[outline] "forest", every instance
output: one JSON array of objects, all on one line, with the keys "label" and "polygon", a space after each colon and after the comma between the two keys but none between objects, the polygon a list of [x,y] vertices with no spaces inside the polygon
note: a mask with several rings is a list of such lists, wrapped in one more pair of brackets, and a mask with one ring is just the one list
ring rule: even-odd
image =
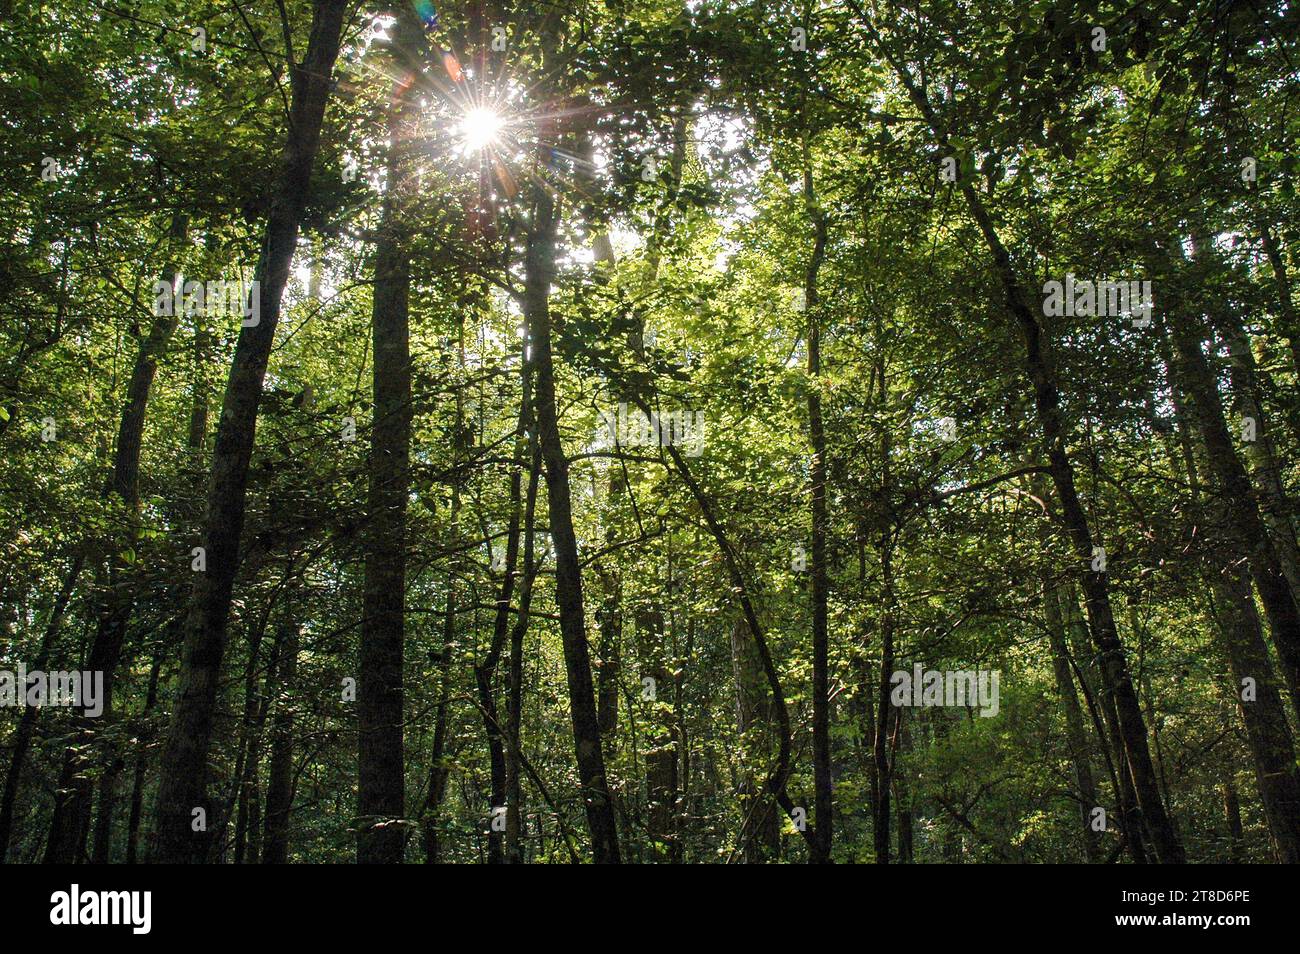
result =
[{"label": "forest", "polygon": [[0,859],[12,863],[1270,864],[1300,862],[1300,393],[1299,8],[1288,0],[312,0],[3,0],[0,10],[0,441]]}]

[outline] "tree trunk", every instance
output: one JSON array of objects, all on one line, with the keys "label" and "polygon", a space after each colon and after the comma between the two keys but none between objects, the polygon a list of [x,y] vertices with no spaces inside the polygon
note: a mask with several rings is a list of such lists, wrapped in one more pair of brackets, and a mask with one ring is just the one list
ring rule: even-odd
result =
[{"label": "tree trunk", "polygon": [[524,574],[521,586],[518,616],[511,631],[509,669],[507,676],[507,742],[505,768],[507,808],[504,853],[506,863],[516,864],[523,862],[523,836],[521,766],[522,761],[521,742],[523,693],[523,662],[524,640],[528,629],[532,595],[538,567],[535,557],[535,519],[537,495],[541,472],[540,449],[534,436],[529,442],[529,481],[525,504],[522,557]]},{"label": "tree trunk", "polygon": [[[864,622],[859,651],[855,654],[854,669],[857,684],[852,703],[856,726],[855,743],[860,768],[868,783],[868,797],[867,812],[874,826],[876,806],[880,796],[878,772],[874,753],[876,709],[876,696],[878,689],[878,677],[866,650],[870,640],[870,622]],[[860,585],[865,582],[865,564],[860,561],[861,570],[859,580]],[[863,541],[859,540],[860,556],[865,557]]]},{"label": "tree trunk", "polygon": [[489,752],[490,784],[488,828],[488,864],[504,863],[504,837],[506,822],[507,789],[506,742],[494,685],[498,665],[506,648],[511,628],[510,612],[519,559],[522,510],[522,476],[529,443],[527,437],[530,419],[531,385],[530,365],[526,342],[521,360],[521,398],[514,439],[514,459],[510,476],[510,515],[508,521],[503,575],[497,600],[492,641],[484,660],[473,668]]},{"label": "tree trunk", "polygon": [[506,802],[505,750],[492,681],[495,668],[494,662],[491,666],[475,666],[475,678],[481,714],[488,744],[490,777],[489,806],[486,831],[487,839],[487,860],[489,864],[504,864],[503,840],[505,819],[504,814]]},{"label": "tree trunk", "polygon": [[[1185,476],[1193,498],[1193,515],[1199,525],[1208,516],[1208,580],[1211,598],[1211,612],[1232,677],[1232,696],[1246,730],[1246,742],[1252,758],[1260,796],[1278,862],[1300,863],[1300,771],[1297,767],[1294,743],[1279,682],[1266,645],[1247,570],[1236,557],[1233,546],[1233,519],[1228,502],[1221,493],[1202,494],[1200,474],[1207,462],[1204,443],[1198,448],[1190,433],[1191,425],[1179,386],[1171,381],[1175,417],[1183,449]],[[1254,686],[1253,699],[1245,699],[1247,680]]]},{"label": "tree trunk", "polygon": [[[1150,861],[1147,849],[1148,836],[1138,804],[1120,732],[1120,721],[1114,697],[1103,669],[1100,673],[1102,684],[1099,697],[1091,699],[1089,704],[1097,734],[1110,761],[1112,786],[1119,813],[1120,824],[1125,846],[1135,864],[1146,864]],[[1090,645],[1091,637],[1087,621],[1080,610],[1077,597],[1071,585],[1061,587],[1063,614],[1072,634],[1075,654],[1080,654]],[[1083,671],[1075,670],[1086,699],[1092,697]],[[1100,656],[1093,656],[1100,670]]]},{"label": "tree trunk", "polygon": [[176,703],[161,761],[155,861],[166,863],[202,862],[209,841],[198,825],[193,810],[207,807],[206,772],[220,675],[244,521],[248,473],[263,382],[303,214],[347,3],[343,0],[319,0],[313,8],[312,31],[303,63],[290,65],[293,93],[287,142],[274,189],[261,257],[255,275],[259,290],[259,323],[241,329],[227,386],[213,454],[203,537],[207,568],[195,582],[186,629]]},{"label": "tree trunk", "polygon": [[522,471],[525,448],[526,406],[530,398],[525,387],[515,438],[515,460],[510,479],[511,508],[508,527],[503,576],[498,594],[492,641],[485,659],[473,669],[489,752],[490,784],[488,827],[488,863],[499,864],[504,862],[503,842],[506,799],[506,764],[505,747],[494,685],[495,674],[509,635],[510,628],[510,607],[518,563],[521,527]]},{"label": "tree trunk", "polygon": [[90,859],[92,864],[108,864],[110,860],[112,819],[116,808],[119,783],[125,764],[120,753],[110,753],[111,762],[104,768],[99,788],[99,796],[91,854]]},{"label": "tree trunk", "polygon": [[545,470],[551,538],[556,556],[556,594],[569,691],[571,716],[578,770],[595,863],[618,863],[620,859],[615,816],[605,773],[587,639],[576,536],[573,527],[567,461],[559,432],[552,353],[549,293],[555,270],[555,238],[558,216],[551,198],[542,186],[534,190],[534,217],[528,238],[525,287],[525,313],[533,349],[536,374],[536,421]]},{"label": "tree trunk", "polygon": [[[143,812],[143,789],[147,763],[146,756],[148,742],[152,736],[147,720],[157,703],[159,680],[164,652],[160,649],[155,651],[149,677],[145,703],[141,717],[146,722],[135,754],[128,820],[126,864],[136,864],[138,859],[140,825]],[[173,630],[180,630],[178,625]]]},{"label": "tree trunk", "polygon": [[814,863],[829,863],[831,859],[833,820],[833,789],[830,728],[828,606],[829,584],[827,553],[828,514],[826,501],[827,461],[821,394],[820,317],[818,291],[818,277],[827,241],[827,225],[824,212],[817,207],[810,162],[805,141],[803,184],[805,205],[814,227],[814,243],[804,281],[805,306],[807,310],[807,352],[809,436],[812,453],[811,470],[811,560],[809,565],[812,611],[812,680],[814,800],[817,846],[810,860]]},{"label": "tree trunk", "polygon": [[1080,837],[1086,862],[1098,863],[1104,859],[1100,841],[1092,825],[1091,812],[1099,803],[1089,755],[1089,748],[1078,697],[1071,670],[1070,657],[1060,606],[1060,595],[1055,584],[1050,580],[1045,582],[1043,604],[1055,679],[1066,726],[1066,739],[1074,772],[1081,820]]},{"label": "tree trunk", "polygon": [[1245,557],[1266,615],[1295,712],[1300,716],[1300,611],[1263,519],[1248,476],[1238,456],[1224,417],[1222,404],[1213,373],[1201,346],[1206,334],[1203,323],[1189,311],[1184,302],[1176,301],[1168,309],[1171,334],[1176,358],[1171,368],[1206,453],[1206,461],[1215,479],[1217,496],[1222,500],[1227,532],[1238,557]]},{"label": "tree trunk", "polygon": [[[599,631],[597,685],[598,722],[602,736],[614,742],[617,738],[623,626],[622,599],[622,569],[616,560],[599,561],[595,569],[602,593],[596,618]],[[626,463],[611,459],[606,472],[606,494],[601,511],[600,524],[604,532],[604,546],[610,547],[617,539],[619,506],[624,490]],[[607,231],[599,230],[593,240],[593,252],[596,262],[611,269],[616,263],[611,241]],[[607,277],[605,271],[596,270],[596,282],[603,284]],[[594,149],[589,142],[586,152],[589,160],[594,160]]]},{"label": "tree trunk", "polygon": [[[1245,728],[1259,791],[1278,863],[1300,863],[1300,772],[1297,768],[1294,743],[1277,679],[1273,671],[1246,570],[1219,556],[1215,561],[1222,569],[1211,568],[1222,575],[1210,583],[1223,646],[1227,654],[1232,676],[1232,693]],[[1254,685],[1253,699],[1242,699],[1247,679]]]},{"label": "tree trunk", "polygon": [[1256,366],[1249,336],[1236,313],[1227,312],[1216,323],[1222,328],[1228,345],[1232,387],[1240,416],[1254,420],[1256,427],[1255,439],[1242,442],[1258,497],[1260,515],[1270,534],[1282,572],[1294,596],[1300,593],[1300,551],[1291,517],[1294,509],[1283,482],[1283,465],[1277,453],[1271,427],[1265,418]]},{"label": "tree trunk", "polygon": [[261,661],[261,648],[278,595],[287,583],[292,572],[292,561],[286,568],[282,584],[272,591],[247,636],[248,646],[244,677],[244,703],[237,743],[237,752],[230,793],[223,816],[222,833],[233,804],[236,817],[234,837],[234,864],[257,863],[258,858],[247,859],[250,835],[257,839],[252,826],[252,807],[260,796],[260,770],[262,739],[270,697],[276,686],[276,660],[273,654],[267,665],[260,692],[258,678]]},{"label": "tree trunk", "polygon": [[[446,590],[441,653],[436,658],[437,705],[435,710],[434,731],[429,762],[428,789],[421,817],[422,825],[422,840],[426,864],[440,864],[442,847],[438,829],[441,809],[449,776],[446,755],[448,714],[451,690],[451,669],[456,637],[456,602],[455,573],[449,569],[446,576]],[[459,488],[453,488],[450,524],[454,533],[458,522],[460,503]]]},{"label": "tree trunk", "polygon": [[[403,216],[411,184],[406,150],[411,131],[408,100],[404,92],[389,111],[388,190],[385,195],[376,249],[373,306],[373,422],[369,468],[369,525],[366,541],[364,608],[360,639],[358,693],[358,807],[357,862],[364,864],[401,863],[408,830],[400,823],[405,814],[403,661],[404,657],[406,568],[406,510],[409,491],[411,372],[409,348],[409,306],[411,259]],[[399,54],[418,48],[421,32],[404,4],[395,29],[394,44]]]},{"label": "tree trunk", "polygon": [[[877,796],[874,807],[874,825],[873,834],[876,864],[888,864],[890,860],[890,843],[892,767],[889,750],[889,731],[895,710],[891,700],[891,680],[894,663],[894,628],[892,607],[887,605],[882,610],[880,627],[881,637],[881,658],[877,688],[877,713],[873,751]],[[889,552],[886,546],[882,560],[888,575]]]},{"label": "tree trunk", "polygon": [[[876,514],[880,530],[878,545],[881,571],[881,596],[880,619],[881,653],[877,684],[875,735],[873,741],[874,776],[877,796],[874,803],[873,839],[876,864],[888,864],[890,860],[890,841],[892,774],[893,767],[889,751],[889,734],[895,711],[891,697],[891,684],[894,662],[895,607],[892,539],[893,517],[889,502],[894,491],[892,477],[892,436],[886,419],[880,426],[878,437],[881,473],[880,504],[881,512]],[[887,373],[882,352],[878,352],[878,358],[874,370],[881,407],[887,403],[888,391]],[[876,330],[877,345],[883,340],[883,330],[878,320]]]},{"label": "tree trunk", "polygon": [[288,862],[289,826],[293,795],[294,714],[291,700],[294,696],[298,648],[297,623],[285,620],[281,625],[276,639],[274,668],[277,682],[274,699],[270,703],[273,709],[270,739],[271,747],[262,860],[266,864],[283,864]]},{"label": "tree trunk", "polygon": [[[914,859],[913,816],[910,788],[903,773],[896,771],[896,765],[893,774],[893,783],[897,817],[897,850],[899,863],[912,863]],[[906,721],[906,710],[896,707],[894,711],[896,740],[895,745],[895,761],[898,753],[907,753],[910,749],[910,736]]]},{"label": "tree trunk", "polygon": [[735,688],[735,705],[737,729],[741,742],[741,772],[737,793],[742,816],[740,833],[742,858],[745,863],[758,864],[779,861],[781,853],[781,820],[772,801],[764,797],[752,765],[771,760],[771,728],[774,718],[760,661],[752,643],[747,637],[744,616],[737,616],[731,630],[730,644]]},{"label": "tree trunk", "polygon": [[243,709],[236,741],[236,758],[230,786],[212,835],[214,845],[225,847],[225,833],[233,814],[235,820],[234,847],[234,864],[257,863],[259,859],[260,831],[260,776],[262,744],[269,700],[276,687],[275,654],[263,665],[261,650],[273,611],[293,572],[293,562],[291,558],[285,568],[282,582],[272,589],[256,619],[248,628],[247,639],[248,643],[243,682]]}]

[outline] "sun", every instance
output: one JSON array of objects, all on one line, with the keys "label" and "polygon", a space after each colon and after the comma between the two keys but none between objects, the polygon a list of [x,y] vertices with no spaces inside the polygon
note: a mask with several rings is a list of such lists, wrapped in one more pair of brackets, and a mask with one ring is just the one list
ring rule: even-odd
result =
[{"label": "sun", "polygon": [[504,118],[491,108],[477,107],[467,111],[455,130],[462,141],[464,150],[468,152],[476,152],[497,144],[501,132],[505,124]]}]

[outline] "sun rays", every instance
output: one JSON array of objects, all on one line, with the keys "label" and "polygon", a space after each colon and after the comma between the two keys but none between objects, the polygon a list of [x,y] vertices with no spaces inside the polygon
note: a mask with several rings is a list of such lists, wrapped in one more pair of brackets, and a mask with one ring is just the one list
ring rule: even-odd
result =
[{"label": "sun rays", "polygon": [[447,47],[455,43],[430,2],[412,4],[423,28],[416,50],[409,39],[401,50],[393,16],[375,20],[371,42],[397,53],[396,62],[377,61],[365,51],[358,59],[360,68],[391,86],[390,109],[413,99],[418,105],[415,161],[423,170],[477,181],[477,212],[494,216],[521,192],[521,183],[532,183],[553,192],[588,193],[599,170],[583,143],[591,141],[579,131],[607,107],[547,102],[543,91],[566,64],[551,64],[545,77],[532,72],[525,81],[512,75],[509,53],[491,46],[486,36],[463,58]]}]

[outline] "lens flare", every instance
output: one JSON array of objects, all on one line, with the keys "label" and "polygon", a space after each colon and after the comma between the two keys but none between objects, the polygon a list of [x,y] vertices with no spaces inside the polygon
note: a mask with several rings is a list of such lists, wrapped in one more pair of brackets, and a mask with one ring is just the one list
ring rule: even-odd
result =
[{"label": "lens flare", "polygon": [[417,15],[424,25],[427,30],[433,30],[437,28],[439,24],[439,16],[433,3],[428,0],[417,0],[413,5]]}]

